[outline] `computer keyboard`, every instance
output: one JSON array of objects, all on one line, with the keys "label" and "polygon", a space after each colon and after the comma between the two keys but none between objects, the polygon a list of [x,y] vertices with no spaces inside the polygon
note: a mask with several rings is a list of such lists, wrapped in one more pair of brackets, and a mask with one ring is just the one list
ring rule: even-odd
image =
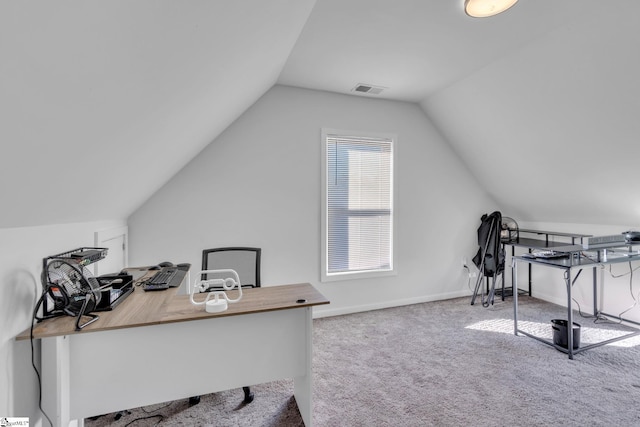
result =
[{"label": "computer keyboard", "polygon": [[179,270],[174,267],[165,267],[160,270],[147,282],[143,285],[143,289],[146,291],[164,290],[169,288],[172,282]]},{"label": "computer keyboard", "polygon": [[178,271],[177,268],[171,267],[165,267],[160,270],[150,279],[149,284],[167,284],[171,282],[171,281]]}]

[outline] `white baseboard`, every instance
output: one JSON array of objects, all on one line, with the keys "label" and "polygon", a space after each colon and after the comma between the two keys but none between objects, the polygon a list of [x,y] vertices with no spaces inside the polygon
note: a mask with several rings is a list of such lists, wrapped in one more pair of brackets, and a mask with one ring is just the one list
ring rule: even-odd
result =
[{"label": "white baseboard", "polygon": [[382,309],[401,306],[449,299],[470,296],[472,294],[467,290],[460,290],[462,291],[451,292],[405,299],[391,300],[372,304],[352,306],[333,309],[320,309],[319,307],[315,307],[313,313],[313,318],[319,318],[336,316],[355,313]]}]

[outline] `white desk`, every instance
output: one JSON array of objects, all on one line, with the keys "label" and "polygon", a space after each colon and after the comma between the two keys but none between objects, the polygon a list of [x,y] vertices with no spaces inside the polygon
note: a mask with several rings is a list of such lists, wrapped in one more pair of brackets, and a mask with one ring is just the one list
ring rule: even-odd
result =
[{"label": "white desk", "polygon": [[[136,407],[288,378],[294,378],[294,394],[305,425],[312,426],[312,306],[330,302],[308,283],[291,285],[245,289],[243,299],[223,313],[211,314],[191,304],[187,295],[176,295],[177,288],[156,292],[147,292],[137,289],[113,311],[99,313],[100,319],[76,333],[74,326],[75,318],[67,316],[46,320],[35,326],[34,337],[42,341],[41,358],[43,409],[57,426],[68,426],[72,419],[82,426],[84,418]],[[220,362],[220,368],[202,367],[212,361]],[[30,339],[28,329],[16,339]]]}]

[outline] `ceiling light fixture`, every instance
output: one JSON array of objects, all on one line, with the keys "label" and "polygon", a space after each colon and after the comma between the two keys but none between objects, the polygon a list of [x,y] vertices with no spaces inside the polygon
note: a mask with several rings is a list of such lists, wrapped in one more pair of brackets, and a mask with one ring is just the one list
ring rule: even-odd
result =
[{"label": "ceiling light fixture", "polygon": [[493,16],[505,11],[514,5],[519,0],[465,0],[464,8],[466,14],[472,17],[488,17]]}]

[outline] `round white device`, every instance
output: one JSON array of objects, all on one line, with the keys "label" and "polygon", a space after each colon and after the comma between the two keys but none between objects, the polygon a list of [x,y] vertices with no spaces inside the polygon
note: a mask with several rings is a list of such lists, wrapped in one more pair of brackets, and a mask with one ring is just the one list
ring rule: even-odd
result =
[{"label": "round white device", "polygon": [[205,306],[206,312],[211,313],[217,313],[225,311],[228,307],[228,302],[224,299],[219,299],[215,298],[210,300],[206,302]]}]

